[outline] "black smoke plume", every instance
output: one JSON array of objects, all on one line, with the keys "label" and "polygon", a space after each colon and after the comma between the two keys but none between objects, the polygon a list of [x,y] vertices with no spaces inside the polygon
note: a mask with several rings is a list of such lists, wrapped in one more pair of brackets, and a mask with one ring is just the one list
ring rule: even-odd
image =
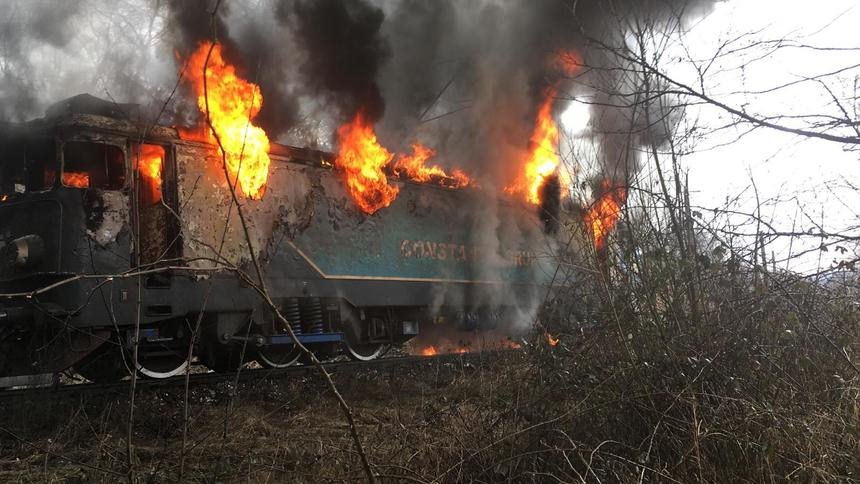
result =
[{"label": "black smoke plume", "polygon": [[[168,8],[172,34],[172,43],[178,54],[183,58],[187,58],[202,43],[209,42],[216,36],[225,49],[225,53],[236,54],[236,49],[223,18],[228,14],[228,5],[225,1],[218,5],[219,9],[213,19],[214,2],[210,0],[168,0],[167,4]],[[229,59],[234,63],[234,59]]]},{"label": "black smoke plume", "polygon": [[643,145],[662,143],[670,129],[654,120],[672,121],[672,117],[631,112],[631,94],[637,90],[634,65],[619,65],[619,57],[606,53],[606,45],[623,50],[631,27],[671,28],[673,23],[704,15],[715,0],[625,0],[613,2],[590,0],[438,0],[431,2],[403,0],[387,7],[388,20],[382,28],[394,55],[379,75],[388,112],[380,126],[380,136],[388,145],[403,146],[417,137],[436,149],[443,162],[477,171],[482,180],[493,179],[499,186],[509,182],[520,167],[534,124],[536,112],[548,90],[556,91],[555,113],[565,110],[571,97],[591,100],[591,129],[603,177],[621,180],[636,170],[637,149]]},{"label": "black smoke plume", "polygon": [[385,17],[382,10],[364,1],[314,0],[299,0],[280,3],[278,10],[279,18],[292,29],[297,46],[304,54],[299,67],[305,86],[313,93],[324,98],[327,103],[338,110],[343,121],[361,112],[371,120],[378,121],[385,111],[385,104],[378,85],[378,72],[391,53],[389,47],[380,32]]},{"label": "black smoke plume", "polygon": [[282,31],[265,31],[261,21],[254,19],[237,32],[237,41],[245,62],[253,73],[248,79],[259,85],[264,100],[263,105],[255,120],[267,133],[271,138],[276,139],[287,133],[297,123],[298,102],[289,81],[293,64],[289,49],[284,49],[282,40],[285,35]]},{"label": "black smoke plume", "polygon": [[382,129],[402,137],[419,122],[427,107],[431,107],[440,91],[462,65],[462,61],[448,58],[454,38],[451,32],[456,23],[457,13],[452,2],[429,2],[422,0],[403,0],[393,9],[383,27],[383,34],[388,39],[395,39],[391,44],[391,57],[380,73],[380,84],[387,102],[385,116]]}]

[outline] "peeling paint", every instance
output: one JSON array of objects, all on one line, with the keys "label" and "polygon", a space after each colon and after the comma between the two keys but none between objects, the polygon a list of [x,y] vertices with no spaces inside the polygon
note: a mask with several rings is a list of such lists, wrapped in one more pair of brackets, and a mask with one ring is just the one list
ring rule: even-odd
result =
[{"label": "peeling paint", "polygon": [[87,235],[100,246],[104,247],[116,241],[117,237],[126,226],[129,219],[129,205],[127,196],[121,192],[97,190],[93,189],[87,192],[86,210],[87,214]]},{"label": "peeling paint", "polygon": [[[179,204],[182,221],[182,233],[185,246],[183,252],[191,266],[214,268],[216,259],[241,267],[249,265],[250,257],[241,224],[231,198],[221,165],[221,158],[215,150],[207,146],[193,143],[177,143],[176,158]],[[275,234],[283,233],[291,238],[309,226],[314,214],[314,198],[320,190],[318,168],[288,162],[286,158],[273,156],[266,191],[261,200],[250,200],[239,195],[255,254],[258,258],[265,259],[265,255],[277,241]]]}]

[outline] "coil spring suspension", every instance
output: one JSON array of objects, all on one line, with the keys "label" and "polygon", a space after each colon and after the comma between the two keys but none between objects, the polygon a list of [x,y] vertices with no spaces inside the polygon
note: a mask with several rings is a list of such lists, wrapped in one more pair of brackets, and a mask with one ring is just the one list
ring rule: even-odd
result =
[{"label": "coil spring suspension", "polygon": [[304,298],[302,306],[302,320],[304,324],[305,332],[311,334],[318,334],[324,332],[323,321],[323,314],[321,302],[319,298]]},{"label": "coil spring suspension", "polygon": [[285,302],[283,309],[283,316],[285,317],[293,331],[297,335],[302,334],[302,317],[298,298],[288,298]]}]

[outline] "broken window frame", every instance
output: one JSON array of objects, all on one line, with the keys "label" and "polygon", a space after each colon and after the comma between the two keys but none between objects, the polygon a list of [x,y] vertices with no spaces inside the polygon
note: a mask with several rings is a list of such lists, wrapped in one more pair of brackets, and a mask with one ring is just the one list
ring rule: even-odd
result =
[{"label": "broken window frame", "polygon": [[[78,188],[93,189],[111,191],[122,191],[127,189],[129,185],[129,171],[128,154],[125,148],[126,144],[124,139],[102,139],[80,138],[72,138],[63,141],[59,149],[61,156],[61,170],[59,178],[59,184],[67,188]],[[67,184],[63,181],[63,177],[66,173],[68,163],[67,156],[70,144],[87,144],[104,146],[104,153],[106,157],[108,149],[115,149],[120,155],[121,169],[115,171],[111,170],[110,165],[111,161],[104,159],[105,167],[104,166],[103,177],[105,183],[93,186],[90,179],[93,172],[92,170],[88,171],[88,183],[86,187],[77,187]],[[121,183],[110,183],[113,177],[122,175]],[[83,171],[73,171],[69,173],[83,173]]]},{"label": "broken window frame", "polygon": [[[146,265],[158,264],[161,259],[171,260],[181,257],[182,248],[180,224],[178,218],[176,175],[175,171],[176,145],[169,142],[145,139],[140,141],[129,140],[128,150],[132,160],[134,181],[131,182],[134,189],[136,225],[140,231],[139,242],[136,247],[140,252],[138,256],[140,263]],[[148,188],[138,167],[140,161],[141,147],[147,145],[163,148],[161,163],[160,184],[160,200],[150,204],[145,192]],[[147,224],[147,220],[154,221],[159,218],[162,224],[154,226]],[[152,234],[160,234],[153,239]]]},{"label": "broken window frame", "polygon": [[[170,146],[162,143],[145,140],[141,142],[131,141],[129,143],[132,162],[134,172],[134,180],[136,180],[135,190],[138,194],[138,204],[143,207],[155,205],[164,203],[165,189],[165,183],[164,176],[170,154]],[[160,171],[158,179],[158,186],[154,187],[148,182],[151,178],[147,177],[143,172],[140,165],[143,152],[143,147],[157,147],[161,149],[161,162]],[[143,195],[148,192],[154,194],[157,190],[157,196],[149,197]]]}]

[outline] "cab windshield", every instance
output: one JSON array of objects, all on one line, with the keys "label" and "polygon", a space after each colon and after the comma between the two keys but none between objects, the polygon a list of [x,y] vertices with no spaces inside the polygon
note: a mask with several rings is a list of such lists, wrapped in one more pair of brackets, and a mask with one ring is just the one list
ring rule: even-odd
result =
[{"label": "cab windshield", "polygon": [[122,150],[116,146],[101,143],[77,141],[65,143],[63,152],[64,156],[64,168],[62,178],[63,185],[78,188],[94,188],[110,190],[121,189],[125,183],[125,171],[124,154]]}]

